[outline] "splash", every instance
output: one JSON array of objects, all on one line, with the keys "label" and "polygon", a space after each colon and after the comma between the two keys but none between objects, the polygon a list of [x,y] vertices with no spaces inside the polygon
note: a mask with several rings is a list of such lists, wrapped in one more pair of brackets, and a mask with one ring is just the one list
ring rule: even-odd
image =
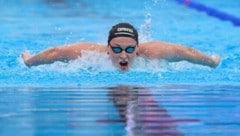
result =
[{"label": "splash", "polygon": [[141,56],[139,58],[138,56],[134,62],[133,67],[134,72],[135,71],[145,72],[152,73],[156,73],[161,74],[161,73],[166,71],[168,66],[168,62],[164,60],[155,59],[151,59]]},{"label": "splash", "polygon": [[[95,51],[82,51],[82,56],[75,60],[69,61],[69,63],[59,62],[55,62],[52,64],[47,64],[34,67],[30,68],[36,71],[44,72],[48,72],[71,73],[87,73],[90,75],[96,75],[103,72],[112,73],[112,72],[117,73],[121,73],[117,68],[113,66],[111,61],[109,57],[110,56],[105,53],[103,53]],[[162,75],[162,73],[174,70],[176,71],[180,71],[193,68],[194,66],[194,65],[187,62],[182,62],[168,63],[168,61],[159,59],[150,59],[143,56],[140,56],[136,57],[132,66],[130,70],[129,69],[129,73],[134,72],[146,73],[153,74],[157,74],[160,78]],[[22,61],[22,65],[24,65]]]},{"label": "splash", "polygon": [[[150,1],[150,3],[145,3],[145,9],[146,11],[144,23],[140,26],[140,30],[139,35],[140,42],[147,42],[152,40],[152,28],[151,30],[152,19],[153,7],[157,5],[159,2],[159,0],[154,0]],[[162,2],[164,2],[163,0]]]},{"label": "splash", "polygon": [[166,0],[151,0],[153,1],[149,1],[145,2],[145,12],[146,10],[144,22],[140,27],[139,36],[139,41],[142,42],[147,42],[152,40],[152,15],[155,15],[153,14],[157,12],[153,10],[155,9],[154,8],[157,4],[166,2]]},{"label": "splash", "polygon": [[149,13],[147,13],[145,17],[145,21],[144,24],[141,25],[140,30],[139,36],[140,42],[147,42],[151,40],[151,23],[152,19],[151,18],[151,14]]}]

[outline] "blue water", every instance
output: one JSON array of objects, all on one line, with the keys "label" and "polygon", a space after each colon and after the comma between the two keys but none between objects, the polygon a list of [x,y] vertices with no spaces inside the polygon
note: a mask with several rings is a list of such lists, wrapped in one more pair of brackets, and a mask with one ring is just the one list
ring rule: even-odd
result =
[{"label": "blue water", "polygon": [[[0,42],[0,135],[82,135],[136,135],[150,135],[149,131],[157,133],[170,132],[174,135],[215,135],[219,136],[240,135],[240,126],[239,117],[240,109],[238,105],[240,98],[240,68],[240,45],[240,27],[236,27],[230,21],[223,21],[180,4],[173,0],[146,0],[140,1],[134,0],[126,2],[122,0],[115,2],[108,0],[103,1],[99,0],[92,2],[85,0],[71,0],[67,1],[47,0],[35,0],[31,1],[23,0],[8,1],[0,0],[0,31],[1,35]],[[51,64],[28,68],[23,63],[20,56],[24,50],[29,50],[32,55],[50,47],[76,42],[90,42],[106,44],[109,28],[119,22],[130,22],[138,29],[141,42],[155,40],[178,43],[198,49],[208,54],[219,54],[222,59],[221,64],[215,69],[184,62],[169,63],[162,60],[149,60],[138,58],[134,67],[128,72],[123,74],[115,69],[103,54],[92,52],[84,52],[86,56],[68,63],[58,62]],[[123,94],[128,99],[123,99],[126,107],[133,105],[138,112],[132,112],[125,108],[126,115],[135,115],[139,118],[133,119],[139,126],[135,128],[129,119],[123,119],[118,111],[120,105],[115,105],[110,94],[113,92],[138,92],[130,96]],[[227,2],[215,0],[196,0],[196,1],[235,16],[239,18],[240,2],[232,0]],[[152,107],[148,112],[142,112],[143,108],[142,104]],[[150,116],[157,122],[143,120],[144,118]],[[141,99],[147,99],[152,101],[144,103]],[[168,121],[158,121],[161,117]],[[127,86],[122,90],[121,85]],[[122,95],[116,95],[117,99]],[[144,126],[150,124],[151,127]],[[162,127],[166,125],[170,127]]]}]

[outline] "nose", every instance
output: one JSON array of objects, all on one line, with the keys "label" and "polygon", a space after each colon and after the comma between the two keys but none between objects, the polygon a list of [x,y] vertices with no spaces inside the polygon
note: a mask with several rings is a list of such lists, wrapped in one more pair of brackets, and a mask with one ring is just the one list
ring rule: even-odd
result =
[{"label": "nose", "polygon": [[120,58],[122,59],[126,59],[127,57],[127,53],[124,51],[123,50],[120,54]]}]

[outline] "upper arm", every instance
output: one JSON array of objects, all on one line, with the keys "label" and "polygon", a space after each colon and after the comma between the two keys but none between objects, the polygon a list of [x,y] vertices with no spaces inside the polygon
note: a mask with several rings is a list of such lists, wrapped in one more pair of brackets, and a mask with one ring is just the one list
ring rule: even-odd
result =
[{"label": "upper arm", "polygon": [[79,57],[80,55],[81,57],[81,49],[76,45],[68,45],[64,46],[57,46],[53,48],[54,52],[53,50],[53,55],[55,55],[60,59],[67,59],[65,60],[75,59]]},{"label": "upper arm", "polygon": [[156,41],[154,42],[150,42],[144,43],[138,46],[140,47],[139,50],[140,54],[142,54],[147,57],[151,58],[164,59],[170,60],[175,58],[177,55],[179,51],[180,47],[180,45],[168,43]]},{"label": "upper arm", "polygon": [[56,49],[54,49],[56,54],[59,58],[60,59],[65,59],[67,60],[76,59],[80,56],[81,56],[82,49],[83,50],[97,50],[102,51],[104,46],[88,43],[76,43],[74,44],[62,46],[58,46],[54,48]]}]

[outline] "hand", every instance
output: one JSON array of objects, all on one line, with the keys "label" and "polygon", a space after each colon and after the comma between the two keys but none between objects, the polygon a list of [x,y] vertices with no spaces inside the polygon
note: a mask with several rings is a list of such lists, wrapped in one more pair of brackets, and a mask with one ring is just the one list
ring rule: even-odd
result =
[{"label": "hand", "polygon": [[212,55],[211,57],[214,62],[213,68],[215,68],[219,65],[221,58],[220,60],[220,56],[216,55]]},{"label": "hand", "polygon": [[29,58],[31,57],[29,51],[24,51],[21,56],[25,64],[25,65],[29,67],[30,65],[28,63]]}]

